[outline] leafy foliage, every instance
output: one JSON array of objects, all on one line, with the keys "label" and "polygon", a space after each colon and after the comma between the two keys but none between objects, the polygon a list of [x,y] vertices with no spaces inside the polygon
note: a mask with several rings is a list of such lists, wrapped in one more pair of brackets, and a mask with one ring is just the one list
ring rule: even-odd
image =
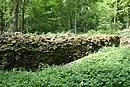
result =
[{"label": "leafy foliage", "polygon": [[44,68],[39,71],[35,72],[19,71],[11,70],[13,71],[4,71],[0,70],[0,86],[11,86],[16,87],[14,86],[21,87],[25,86],[30,87],[73,87],[82,87],[86,86],[93,87],[129,87],[130,85],[130,73],[129,75],[130,69],[130,47],[106,47],[102,49],[97,53],[96,54],[92,54],[83,58],[73,62],[64,66],[56,66],[52,67]]},{"label": "leafy foliage", "polygon": [[[67,31],[78,33],[81,32],[87,32],[87,31],[92,29],[95,30],[102,30],[107,31],[115,29],[115,30],[125,28],[129,28],[130,18],[129,20],[130,14],[130,1],[128,0],[81,0],[48,0],[50,1],[42,0],[25,0],[24,3],[26,4],[22,5],[22,0],[18,2],[19,6],[18,11],[18,21],[19,25],[18,27],[18,31],[25,33],[31,32],[32,33],[36,32],[41,33],[45,32],[43,33],[54,32],[52,33]],[[14,17],[14,1],[12,0],[1,0],[0,3],[0,8],[1,6],[0,13],[0,18],[1,26],[0,24],[1,31],[11,31],[13,23]],[[23,26],[22,26],[24,23],[24,29]]]}]

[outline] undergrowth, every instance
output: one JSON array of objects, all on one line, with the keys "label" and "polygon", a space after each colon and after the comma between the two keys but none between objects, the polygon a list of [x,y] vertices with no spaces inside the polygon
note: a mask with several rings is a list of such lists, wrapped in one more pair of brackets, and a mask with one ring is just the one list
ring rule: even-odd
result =
[{"label": "undergrowth", "polygon": [[42,68],[42,69],[35,72],[29,71],[18,71],[14,70],[10,71],[4,71],[0,70],[0,87],[130,87],[130,47],[123,46],[121,47],[106,47],[100,50],[98,53],[92,54],[81,59],[75,61],[71,63],[67,64],[63,66],[53,66],[45,68]]}]

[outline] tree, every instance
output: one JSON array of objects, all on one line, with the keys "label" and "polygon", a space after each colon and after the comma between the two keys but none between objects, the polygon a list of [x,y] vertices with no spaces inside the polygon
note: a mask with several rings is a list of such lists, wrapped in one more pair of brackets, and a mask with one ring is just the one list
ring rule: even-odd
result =
[{"label": "tree", "polygon": [[20,0],[14,0],[14,18],[12,30],[14,32],[18,31],[18,8],[19,2],[18,1]]},{"label": "tree", "polygon": [[77,0],[75,0],[74,2],[74,6],[75,16],[74,22],[75,20],[74,27],[75,33],[77,33],[77,6],[76,8],[77,4],[76,6],[77,2],[76,4]]},{"label": "tree", "polygon": [[0,21],[1,27],[0,26],[1,33],[4,29],[4,21],[3,17],[4,15],[2,9],[0,9],[0,19],[1,19]]},{"label": "tree", "polygon": [[4,3],[3,2],[5,1],[2,0],[0,3],[0,32],[2,33],[4,29],[4,12],[3,11]]},{"label": "tree", "polygon": [[22,0],[22,4],[21,15],[21,30],[23,33],[24,29],[24,16],[25,4],[25,0]]},{"label": "tree", "polygon": [[0,25],[1,29],[5,29],[3,31],[10,30],[10,27],[13,32],[18,31],[20,31],[25,33],[29,32],[33,33],[37,31],[37,32],[42,33],[42,32],[46,33],[51,32],[55,33],[56,32],[70,31],[76,33],[82,32],[86,32],[91,29],[99,30],[100,29],[110,30],[111,29],[128,28],[130,23],[130,0],[0,0],[0,19],[1,23]]}]

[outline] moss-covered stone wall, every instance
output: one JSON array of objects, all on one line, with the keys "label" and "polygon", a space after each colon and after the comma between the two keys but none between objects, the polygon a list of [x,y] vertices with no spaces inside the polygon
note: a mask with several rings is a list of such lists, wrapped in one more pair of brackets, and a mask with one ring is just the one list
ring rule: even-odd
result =
[{"label": "moss-covered stone wall", "polygon": [[96,51],[103,46],[119,46],[120,41],[120,37],[112,35],[50,35],[52,36],[46,35],[41,35],[27,34],[15,33],[13,34],[7,33],[0,35],[0,69],[7,69],[23,67],[26,68],[37,68],[41,63],[43,64],[47,64],[51,65],[56,64],[56,65],[63,64],[70,62],[83,57],[95,51]]}]

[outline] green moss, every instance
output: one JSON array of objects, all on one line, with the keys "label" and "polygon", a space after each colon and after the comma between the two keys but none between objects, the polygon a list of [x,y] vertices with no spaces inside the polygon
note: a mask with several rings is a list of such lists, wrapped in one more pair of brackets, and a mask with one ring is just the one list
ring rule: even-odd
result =
[{"label": "green moss", "polygon": [[[97,51],[99,49],[104,46],[111,46],[116,45],[114,46],[119,46],[120,41],[120,37],[112,35],[72,35],[60,36],[56,35],[54,36],[42,35],[24,34],[18,33],[10,34],[12,33],[6,34],[7,33],[0,35],[0,53],[1,60],[0,58],[0,65],[4,66],[5,69],[17,68],[21,67],[28,68],[35,68],[39,66],[39,63],[47,64],[52,65],[54,64],[57,65],[68,63],[75,60],[83,57],[89,54],[90,53]],[[3,65],[2,60],[5,59],[7,63],[6,64],[4,63]],[[7,54],[6,56],[3,54]],[[9,53],[11,54],[8,54]]]}]

